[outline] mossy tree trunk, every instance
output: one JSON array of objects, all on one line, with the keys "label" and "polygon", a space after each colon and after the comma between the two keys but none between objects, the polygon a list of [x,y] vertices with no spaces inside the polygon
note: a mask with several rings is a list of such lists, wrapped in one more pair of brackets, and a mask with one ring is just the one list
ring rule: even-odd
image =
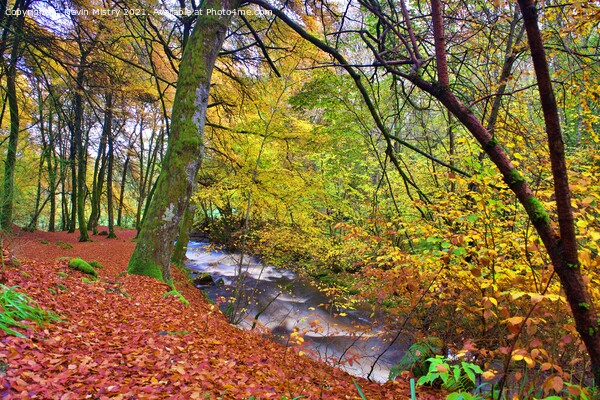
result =
[{"label": "mossy tree trunk", "polygon": [[518,0],[522,14],[537,79],[538,89],[544,117],[554,185],[554,190],[559,229],[558,235],[555,234],[552,249],[545,243],[553,263],[554,269],[558,275],[574,318],[576,328],[584,343],[590,357],[592,370],[595,380],[595,385],[600,385],[600,324],[599,315],[580,268],[573,210],[571,203],[571,192],[569,187],[564,145],[560,124],[560,120],[542,37],[539,27],[536,5],[532,0]]},{"label": "mossy tree trunk", "polygon": [[[231,11],[238,7],[238,0],[209,0],[204,4],[202,12],[198,17],[195,27],[187,42],[181,62],[172,114],[172,123],[168,146],[154,193],[143,222],[136,246],[129,263],[128,273],[151,276],[164,281],[171,280],[170,262],[175,239],[179,231],[179,225],[196,185],[196,178],[203,152],[205,119],[208,102],[211,77],[216,58],[225,38],[232,16]],[[215,15],[206,10],[226,11]]]},{"label": "mossy tree trunk", "polygon": [[87,229],[87,222],[85,217],[86,177],[86,169],[87,155],[85,151],[83,132],[83,91],[85,80],[85,71],[88,52],[83,49],[76,79],[76,84],[77,88],[75,92],[74,103],[74,119],[73,134],[75,143],[77,166],[77,176],[76,183],[77,189],[76,202],[78,227],[80,232],[79,237],[80,242],[90,241]]},{"label": "mossy tree trunk", "polygon": [[190,201],[190,203],[185,211],[182,221],[180,224],[180,229],[171,260],[173,264],[177,265],[182,266],[185,260],[185,256],[187,251],[187,246],[189,242],[190,236],[190,232],[192,228],[193,224],[196,207],[194,203]]},{"label": "mossy tree trunk", "polygon": [[[21,12],[14,23],[14,27],[12,46],[8,62],[5,61],[4,68],[6,72],[6,94],[9,107],[10,121],[10,128],[8,140],[7,154],[5,161],[3,189],[0,210],[0,228],[4,230],[10,230],[13,218],[14,186],[14,175],[20,126],[19,109],[16,86],[17,76],[17,63],[20,57],[21,51],[21,42],[25,11],[28,8],[29,2],[17,2],[13,9]],[[7,34],[10,24],[6,22],[8,24],[3,33],[3,36]],[[6,45],[6,38],[4,37],[2,47]],[[5,9],[5,5],[1,8]]]}]

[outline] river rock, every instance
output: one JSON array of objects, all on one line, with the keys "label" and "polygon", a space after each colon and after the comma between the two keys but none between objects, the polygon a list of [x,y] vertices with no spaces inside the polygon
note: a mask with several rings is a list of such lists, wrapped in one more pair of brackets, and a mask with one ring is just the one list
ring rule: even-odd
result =
[{"label": "river rock", "polygon": [[213,285],[216,283],[215,282],[211,275],[207,273],[204,273],[199,275],[193,279],[193,282],[195,286],[208,286]]}]

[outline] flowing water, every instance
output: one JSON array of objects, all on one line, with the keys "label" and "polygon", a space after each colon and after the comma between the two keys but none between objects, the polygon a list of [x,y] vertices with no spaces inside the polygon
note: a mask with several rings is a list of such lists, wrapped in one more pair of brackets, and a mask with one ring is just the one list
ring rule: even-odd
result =
[{"label": "flowing water", "polygon": [[[212,249],[205,242],[189,242],[186,265],[194,274],[209,273],[217,284],[201,287],[211,299],[219,302],[222,310],[235,306],[221,299],[230,299],[236,287],[242,287],[242,297],[250,299],[249,304],[244,304],[246,310],[238,324],[248,330],[255,325],[263,330],[268,329],[279,341],[292,345],[295,330],[302,334],[304,341],[300,349],[317,359],[339,367],[356,376],[366,377],[371,372],[370,379],[381,382],[386,381],[391,367],[400,360],[408,346],[405,340],[396,341],[390,346],[394,335],[384,329],[383,325],[375,320],[369,306],[353,310],[341,309],[332,306],[332,299],[318,288],[313,279],[302,277],[291,271],[265,266],[252,257],[244,256],[240,267],[240,255],[227,253]],[[374,364],[378,356],[389,347],[384,355]]]}]

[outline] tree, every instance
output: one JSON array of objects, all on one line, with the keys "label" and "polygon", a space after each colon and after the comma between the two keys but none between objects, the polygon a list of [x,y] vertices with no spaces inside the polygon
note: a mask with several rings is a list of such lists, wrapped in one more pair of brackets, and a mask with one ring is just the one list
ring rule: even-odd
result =
[{"label": "tree", "polygon": [[[179,70],[179,74],[172,115],[172,122],[167,151],[157,183],[155,192],[145,217],[139,237],[128,267],[128,273],[151,276],[164,281],[171,280],[170,262],[175,238],[179,229],[179,224],[188,205],[190,197],[196,185],[196,177],[200,164],[203,147],[203,137],[212,71],[219,51],[225,38],[233,13],[239,3],[235,0],[213,0],[206,2],[185,47]],[[219,11],[218,15],[208,14],[207,10]]]},{"label": "tree", "polygon": [[[21,56],[22,48],[23,28],[25,21],[25,14],[32,2],[23,0],[15,3],[12,10],[7,10],[5,1],[0,8],[5,12],[1,17],[3,25],[2,39],[0,43],[0,52],[3,58],[3,66],[6,76],[6,94],[9,106],[10,122],[10,130],[7,154],[5,162],[2,200],[0,206],[0,228],[4,230],[10,229],[13,217],[14,181],[14,174],[16,162],[17,145],[19,137],[20,126],[19,111],[19,105],[17,95],[17,64]],[[12,46],[7,61],[4,52],[8,45],[8,40],[12,36]]]},{"label": "tree", "polygon": [[[519,5],[524,19],[529,45],[537,79],[537,83],[545,121],[549,153],[551,163],[558,218],[559,232],[552,228],[545,217],[545,221],[538,221],[540,210],[527,210],[537,229],[552,260],[555,272],[558,274],[576,323],[577,330],[585,344],[592,363],[592,370],[596,383],[600,382],[600,329],[598,325],[598,315],[588,288],[584,281],[579,260],[573,213],[561,126],[543,41],[538,24],[537,8],[532,0],[519,0]],[[532,196],[525,200],[524,205],[533,202]]]}]

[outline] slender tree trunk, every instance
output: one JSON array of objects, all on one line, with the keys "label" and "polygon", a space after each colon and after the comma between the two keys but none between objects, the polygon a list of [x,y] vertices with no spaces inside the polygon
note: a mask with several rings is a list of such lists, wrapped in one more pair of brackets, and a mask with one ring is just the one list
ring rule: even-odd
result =
[{"label": "slender tree trunk", "polygon": [[518,27],[518,25],[520,18],[518,7],[515,7],[514,16],[511,22],[509,35],[507,41],[505,52],[505,58],[499,79],[498,86],[487,122],[486,127],[493,137],[495,127],[499,114],[502,103],[502,98],[506,91],[509,77],[511,76],[514,64],[517,58],[515,47],[520,44],[524,33],[524,29]]},{"label": "slender tree trunk", "polygon": [[112,120],[113,116],[112,101],[112,93],[108,92],[106,96],[107,117],[104,123],[108,125],[107,131],[108,145],[108,152],[107,156],[108,160],[107,177],[107,203],[108,225],[108,238],[115,238],[117,237],[114,230],[114,210],[113,187],[114,145],[114,140],[115,138],[112,131]]},{"label": "slender tree trunk", "polygon": [[87,226],[87,229],[92,231],[95,236],[98,232],[98,222],[100,217],[101,201],[101,195],[103,190],[106,166],[106,148],[108,137],[110,133],[112,117],[112,110],[109,111],[107,103],[106,106],[103,125],[102,135],[94,168],[93,181],[91,199],[91,211]]},{"label": "slender tree trunk", "polygon": [[139,234],[141,228],[141,224],[143,205],[145,201],[146,194],[145,192],[146,188],[146,184],[145,182],[147,174],[146,174],[144,166],[144,145],[143,130],[144,122],[143,117],[140,122],[140,142],[139,165],[139,173],[140,177],[138,187],[138,197],[136,217],[135,227]]},{"label": "slender tree trunk", "polygon": [[70,152],[69,155],[69,164],[71,175],[71,182],[70,209],[70,213],[68,219],[68,233],[74,233],[76,228],[77,216],[77,170],[77,146],[76,141],[75,134],[73,130],[71,130]]},{"label": "slender tree trunk", "polygon": [[[41,190],[42,173],[44,166],[45,158],[47,157],[47,153],[48,149],[46,147],[42,152],[39,160],[38,171],[37,184],[35,201],[30,221],[26,229],[30,232],[36,231],[38,224],[38,218],[41,212],[40,206],[41,194]],[[47,200],[43,203],[46,204]],[[44,128],[39,128],[42,130]]]},{"label": "slender tree trunk", "polygon": [[[156,188],[157,183],[154,179],[158,155],[162,148],[163,144],[163,130],[161,129],[158,135],[153,135],[154,140],[151,141],[149,149],[152,148],[152,152],[148,159],[144,176],[144,194],[145,196],[143,210],[138,217],[141,218],[139,223],[138,234],[142,225]],[[153,142],[155,146],[151,146]]]},{"label": "slender tree trunk", "polygon": [[[53,163],[55,155],[53,131],[53,114],[50,110],[48,117],[48,150],[47,165],[49,184],[49,193],[50,207],[48,227],[49,232],[55,232],[56,208],[56,163]],[[46,146],[45,138],[44,140],[44,146]]]},{"label": "slender tree trunk", "polygon": [[[67,195],[68,190],[67,185],[68,174],[71,169],[71,161],[70,156],[71,140],[65,140],[65,125],[61,117],[60,113],[57,113],[57,138],[59,149],[58,161],[59,163],[59,176],[61,211],[61,231],[69,230],[71,226],[69,202]],[[69,153],[69,157],[67,157],[67,153]]]},{"label": "slender tree trunk", "polygon": [[73,179],[76,205],[77,224],[80,232],[79,239],[80,242],[89,241],[89,235],[87,229],[87,222],[85,218],[86,176],[86,165],[87,155],[85,150],[83,132],[83,96],[82,91],[84,88],[86,66],[88,53],[84,49],[82,52],[76,78],[76,88],[74,98],[74,111],[73,134],[73,139],[75,147],[75,153],[77,164],[77,178]]},{"label": "slender tree trunk", "polygon": [[[204,6],[204,12],[199,15],[182,57],[172,115],[172,123],[167,153],[164,158],[156,189],[128,267],[128,273],[151,276],[166,281],[171,279],[170,261],[174,242],[179,230],[179,224],[188,205],[190,197],[196,185],[196,178],[203,152],[205,119],[208,104],[211,75],[218,53],[222,46],[232,15],[226,11],[236,9],[238,5],[237,0],[208,0]],[[214,16],[206,14],[206,9],[224,10],[224,15]]]},{"label": "slender tree trunk", "polygon": [[119,201],[117,221],[117,225],[121,227],[123,222],[122,220],[122,216],[124,204],[124,198],[126,182],[128,168],[129,168],[130,157],[130,153],[128,151],[126,157],[123,167],[123,172],[121,177],[120,188]]}]

